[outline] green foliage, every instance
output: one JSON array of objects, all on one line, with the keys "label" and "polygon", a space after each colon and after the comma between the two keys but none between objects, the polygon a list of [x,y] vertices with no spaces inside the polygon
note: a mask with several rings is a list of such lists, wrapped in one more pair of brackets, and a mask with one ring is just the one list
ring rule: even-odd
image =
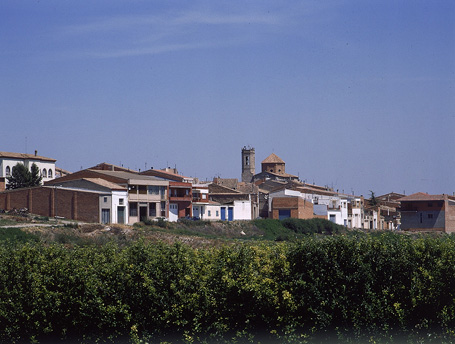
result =
[{"label": "green foliage", "polygon": [[47,222],[49,221],[49,217],[47,216],[38,216],[34,217],[34,220],[39,221]]},{"label": "green foliage", "polygon": [[[182,244],[147,244],[141,241],[122,248],[115,244],[67,248],[56,244],[47,246],[31,243],[13,245],[9,241],[0,246],[0,342],[120,342],[129,340],[136,343],[146,340],[150,342],[279,342],[289,343],[322,342],[374,342],[378,343],[401,342],[455,342],[455,237],[411,237],[386,233],[374,235],[359,234],[347,236],[305,236],[303,240],[290,243],[235,245],[206,249],[194,249]],[[261,225],[279,230],[277,221]]]},{"label": "green foliage", "polygon": [[370,190],[370,197],[369,202],[371,206],[377,206],[379,202],[378,201],[376,197],[374,192]]},{"label": "green foliage", "polygon": [[41,184],[42,178],[40,175],[39,169],[34,162],[31,167],[31,172],[25,165],[21,163],[17,163],[12,169],[11,176],[7,177],[7,182],[6,189],[15,189],[29,187],[38,186]]},{"label": "green foliage", "polygon": [[167,228],[167,220],[166,222],[165,218],[160,217],[156,219],[156,223],[158,227],[163,228]]},{"label": "green foliage", "polygon": [[281,222],[284,227],[290,229],[296,233],[305,234],[311,234],[315,233],[324,234],[335,234],[341,231],[343,227],[332,222],[324,219],[315,218],[311,219],[302,219],[288,218],[281,221]]},{"label": "green foliage", "polygon": [[30,241],[33,242],[38,242],[40,238],[36,235],[29,233],[27,233],[18,228],[0,228],[0,242],[6,241],[10,241],[14,243],[21,243]]},{"label": "green foliage", "polygon": [[42,177],[38,167],[34,162],[31,167],[30,178],[30,186],[37,186],[41,185]]},{"label": "green foliage", "polygon": [[294,232],[283,226],[281,220],[271,219],[257,219],[252,222],[256,227],[264,231],[263,239],[268,240],[282,241],[286,241],[291,239],[295,237],[295,232]]}]

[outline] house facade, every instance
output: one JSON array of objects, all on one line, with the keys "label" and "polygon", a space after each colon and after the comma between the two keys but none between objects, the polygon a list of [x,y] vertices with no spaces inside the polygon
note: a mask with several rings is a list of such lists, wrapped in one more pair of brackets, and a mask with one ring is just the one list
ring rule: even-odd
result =
[{"label": "house facade", "polygon": [[151,176],[141,175],[137,173],[113,170],[93,170],[89,169],[79,171],[63,177],[45,183],[45,185],[52,186],[62,185],[66,182],[86,178],[98,178],[125,188],[127,191],[127,202],[125,205],[127,213],[127,224],[133,224],[137,222],[160,217],[169,218],[169,181]]},{"label": "house facade", "polygon": [[254,212],[258,209],[252,204],[254,203],[252,199],[251,194],[232,189],[216,183],[211,183],[209,186],[209,194],[210,200],[220,204],[220,213],[219,211],[220,220],[224,221],[245,220],[253,220]]},{"label": "house facade", "polygon": [[208,186],[204,184],[192,184],[192,211],[193,217],[205,220],[207,216],[207,208],[210,203],[209,198],[209,193]]},{"label": "house facade", "polygon": [[401,229],[409,231],[430,231],[451,233],[455,232],[455,197],[452,197],[445,194],[441,195],[431,195],[424,193],[417,193],[398,199],[401,203]]}]

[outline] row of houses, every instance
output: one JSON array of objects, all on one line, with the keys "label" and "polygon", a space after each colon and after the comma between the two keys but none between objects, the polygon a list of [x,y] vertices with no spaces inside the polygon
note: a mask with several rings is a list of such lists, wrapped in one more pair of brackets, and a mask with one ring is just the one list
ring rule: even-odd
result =
[{"label": "row of houses", "polygon": [[[455,198],[447,195],[430,195],[421,193],[408,196],[392,193],[376,197],[373,201],[360,196],[341,193],[328,187],[302,182],[297,176],[286,173],[285,162],[273,153],[261,162],[261,172],[255,173],[255,149],[244,147],[242,151],[242,167],[241,180],[234,178],[215,178],[209,182],[201,182],[194,178],[180,175],[176,169],[151,169],[144,171],[134,171],[107,163],[102,163],[87,169],[72,173],[56,168],[55,160],[36,155],[0,152],[0,209],[28,208],[31,213],[44,216],[59,217],[88,222],[131,224],[141,221],[163,218],[169,221],[176,221],[180,218],[194,218],[212,221],[252,220],[259,217],[263,218],[282,219],[290,217],[303,219],[323,218],[349,228],[407,230],[455,231]],[[12,190],[5,190],[6,179],[17,162],[30,166],[35,162],[42,173],[44,184],[38,187]]]}]

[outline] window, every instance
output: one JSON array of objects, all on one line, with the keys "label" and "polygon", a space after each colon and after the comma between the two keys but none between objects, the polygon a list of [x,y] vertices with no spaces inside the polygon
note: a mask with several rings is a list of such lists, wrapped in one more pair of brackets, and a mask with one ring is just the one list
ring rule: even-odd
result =
[{"label": "window", "polygon": [[130,212],[130,216],[137,216],[138,212],[137,211],[137,202],[132,202],[129,204]]},{"label": "window", "polygon": [[119,200],[119,205],[123,205],[124,204],[124,200],[125,199],[121,198]]},{"label": "window", "polygon": [[216,214],[217,218],[219,215],[219,211],[217,209]]},{"label": "window", "polygon": [[108,197],[104,197],[104,203],[107,203],[108,199]]},{"label": "window", "polygon": [[9,166],[7,166],[6,169],[6,176],[10,176],[11,175],[11,171]]},{"label": "window", "polygon": [[47,171],[48,170],[44,169],[43,168],[42,173],[43,178],[47,178]]},{"label": "window", "polygon": [[164,217],[166,216],[166,202],[164,201],[162,201],[160,205],[161,209],[161,216]]},{"label": "window", "polygon": [[433,214],[428,214],[428,219],[433,219]]},{"label": "window", "polygon": [[150,203],[149,206],[149,216],[152,217],[156,217],[156,203]]},{"label": "window", "polygon": [[211,214],[211,210],[208,210],[208,215],[210,218]]},{"label": "window", "polygon": [[48,173],[48,177],[51,178],[53,178],[53,173],[51,169],[49,169]]},{"label": "window", "polygon": [[249,166],[248,165],[250,164],[249,159],[249,158],[247,155],[245,158],[245,165]]},{"label": "window", "polygon": [[160,187],[158,186],[149,186],[148,189],[148,193],[150,194],[159,195],[160,189]]}]

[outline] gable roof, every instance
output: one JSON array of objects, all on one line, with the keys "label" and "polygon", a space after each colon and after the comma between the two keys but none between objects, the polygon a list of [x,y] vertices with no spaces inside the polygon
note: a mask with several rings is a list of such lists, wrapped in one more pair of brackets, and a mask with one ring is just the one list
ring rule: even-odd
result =
[{"label": "gable roof", "polygon": [[4,152],[0,152],[0,158],[5,158],[25,160],[36,160],[54,162],[57,160],[55,159],[49,158],[32,154],[20,153]]},{"label": "gable roof", "polygon": [[213,179],[213,183],[218,185],[222,186],[235,190],[238,188],[238,179],[234,178],[222,178],[216,177]]},{"label": "gable roof", "polygon": [[209,189],[209,194],[243,194],[242,192],[229,188],[225,186],[219,185],[215,183],[212,183],[208,185]]},{"label": "gable roof", "polygon": [[126,191],[127,188],[101,178],[82,178],[78,179],[71,180],[61,181],[59,187],[80,189],[95,190],[110,189],[108,190]]},{"label": "gable roof", "polygon": [[153,176],[157,177],[180,182],[192,182],[194,178],[183,176],[178,174],[163,170],[150,169],[139,173],[142,175]]},{"label": "gable roof", "polygon": [[96,184],[109,189],[114,190],[127,190],[127,188],[115,183],[105,180],[101,178],[84,178],[81,180],[85,180],[94,184]]},{"label": "gable roof", "polygon": [[82,170],[68,175],[48,181],[43,184],[48,185],[57,185],[61,182],[69,180],[73,180],[87,178],[100,178],[116,184],[131,184],[146,185],[150,185],[151,182],[161,184],[165,183],[166,184],[169,182],[165,180],[154,176],[141,175],[137,173],[120,171],[100,170],[92,170]]},{"label": "gable roof", "polygon": [[263,165],[265,163],[272,163],[285,164],[285,162],[275,154],[273,153],[267,157],[267,158],[262,161]]},{"label": "gable roof", "polygon": [[443,200],[445,199],[445,195],[430,195],[426,193],[419,192],[399,199],[397,200],[401,202],[406,201],[438,201]]},{"label": "gable roof", "polygon": [[132,172],[136,172],[136,171],[126,168],[114,165],[109,163],[103,162],[104,163],[100,163],[95,166],[89,168],[87,169],[94,170],[104,170],[117,171]]}]

